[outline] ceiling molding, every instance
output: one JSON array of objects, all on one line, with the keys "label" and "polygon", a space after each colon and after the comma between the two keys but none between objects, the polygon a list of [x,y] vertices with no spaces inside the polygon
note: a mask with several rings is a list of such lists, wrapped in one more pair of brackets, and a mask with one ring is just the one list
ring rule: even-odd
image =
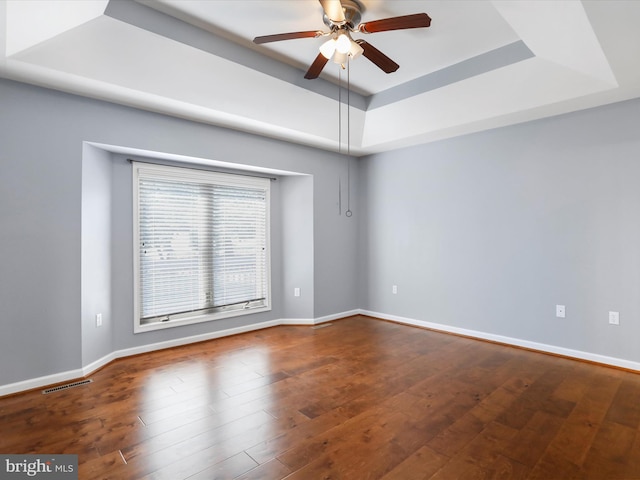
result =
[{"label": "ceiling molding", "polygon": [[531,58],[535,56],[523,41],[518,41],[466,60],[383,91],[368,97],[367,110],[378,108],[430,91],[500,68]]}]

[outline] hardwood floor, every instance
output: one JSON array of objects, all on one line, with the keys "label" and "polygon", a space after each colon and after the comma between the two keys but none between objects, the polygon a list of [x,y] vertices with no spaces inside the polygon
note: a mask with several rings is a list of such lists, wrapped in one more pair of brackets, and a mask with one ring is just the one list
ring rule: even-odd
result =
[{"label": "hardwood floor", "polygon": [[351,317],[318,329],[300,326],[282,326],[117,361],[92,375],[93,383],[46,395],[36,391],[0,399],[0,453],[78,453],[80,479],[324,479],[567,479],[640,479],[640,375],[622,371],[363,317]]}]

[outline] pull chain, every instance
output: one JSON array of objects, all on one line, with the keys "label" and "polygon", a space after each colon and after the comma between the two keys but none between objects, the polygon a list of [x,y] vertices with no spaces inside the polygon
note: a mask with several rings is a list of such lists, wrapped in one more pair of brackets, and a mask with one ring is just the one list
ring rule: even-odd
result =
[{"label": "pull chain", "polygon": [[347,209],[345,213],[346,217],[351,217],[353,213],[350,208],[350,190],[351,186],[350,175],[351,166],[350,147],[350,59],[351,58],[347,57],[347,156],[348,154],[347,163],[348,168],[347,175]]},{"label": "pull chain", "polygon": [[[339,132],[338,139],[338,153],[341,154],[341,136],[342,132],[341,121],[342,117],[341,112],[342,98],[341,89],[342,91],[341,80],[341,69],[339,69],[339,74],[338,89],[339,87],[338,96],[338,101],[339,105],[338,114],[338,128]],[[339,215],[342,215],[342,183],[339,177],[338,192],[338,205]]]},{"label": "pull chain", "polygon": [[339,69],[339,80],[338,84],[339,90],[338,100],[339,104],[338,115],[339,137],[338,135],[338,153],[341,154],[341,149],[342,127],[341,128],[342,121],[342,116],[341,112],[342,108],[342,86],[341,73],[341,69]]}]

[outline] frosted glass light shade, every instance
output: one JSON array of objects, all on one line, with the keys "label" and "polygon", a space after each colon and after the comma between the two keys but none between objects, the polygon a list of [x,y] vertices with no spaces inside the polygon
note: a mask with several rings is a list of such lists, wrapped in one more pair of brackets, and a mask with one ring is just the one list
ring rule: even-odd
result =
[{"label": "frosted glass light shade", "polygon": [[337,52],[344,54],[348,53],[350,51],[352,42],[348,36],[343,33],[338,36],[338,37],[336,41],[336,45],[335,48]]},{"label": "frosted glass light shade", "polygon": [[320,52],[325,58],[330,59],[333,55],[336,49],[336,40],[332,38],[323,44],[319,47]]},{"label": "frosted glass light shade", "polygon": [[346,63],[348,58],[348,54],[346,53],[342,53],[338,51],[336,51],[333,58],[334,63],[339,64],[344,64]]},{"label": "frosted glass light shade", "polygon": [[357,42],[353,41],[351,41],[351,43],[349,53],[349,54],[353,60],[362,54],[364,50]]}]

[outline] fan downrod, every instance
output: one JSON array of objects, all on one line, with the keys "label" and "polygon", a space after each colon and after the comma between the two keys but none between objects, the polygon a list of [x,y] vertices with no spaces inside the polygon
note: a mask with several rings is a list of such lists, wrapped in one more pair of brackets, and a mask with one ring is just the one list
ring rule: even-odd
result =
[{"label": "fan downrod", "polygon": [[362,14],[365,10],[364,5],[358,0],[341,0],[341,3],[345,18],[345,22],[333,22],[326,14],[323,14],[323,23],[333,31],[342,28],[346,28],[353,31],[360,22],[361,20]]}]

